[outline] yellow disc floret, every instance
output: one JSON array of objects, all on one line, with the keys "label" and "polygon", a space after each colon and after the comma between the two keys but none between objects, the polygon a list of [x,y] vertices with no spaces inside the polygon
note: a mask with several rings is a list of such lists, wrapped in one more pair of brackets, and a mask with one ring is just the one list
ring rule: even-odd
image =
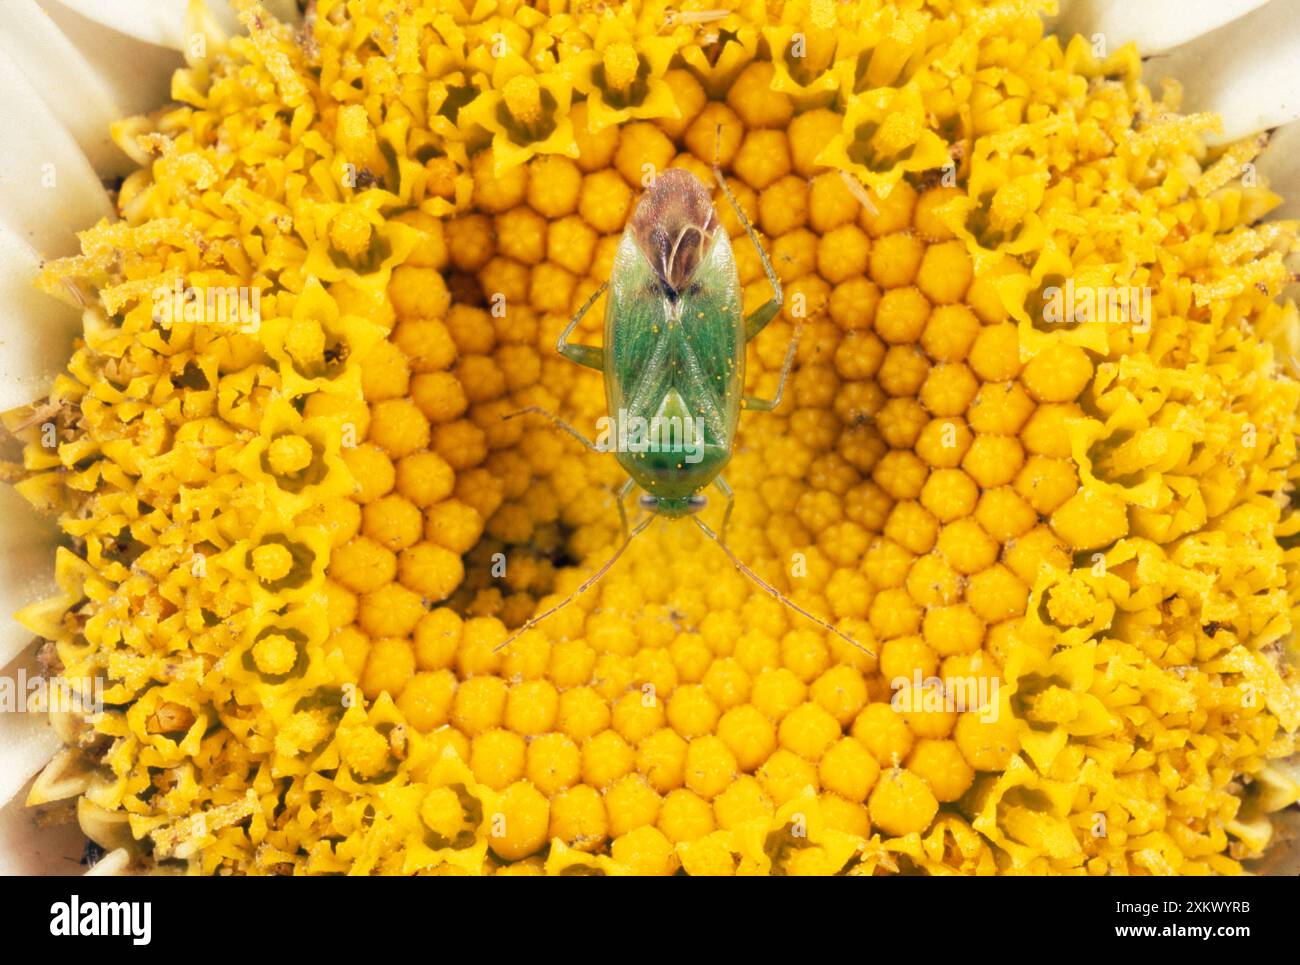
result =
[{"label": "yellow disc floret", "polygon": [[294,641],[284,634],[272,633],[261,638],[254,645],[252,650],[254,662],[260,672],[270,675],[281,675],[289,673],[293,668],[298,658],[298,651]]},{"label": "yellow disc floret", "polygon": [[309,465],[313,457],[312,446],[308,440],[300,436],[286,435],[275,439],[268,448],[268,458],[272,471],[278,475],[287,475],[298,472]]},{"label": "yellow disc floret", "polygon": [[279,580],[288,575],[294,564],[292,553],[286,546],[278,543],[267,543],[255,548],[251,554],[252,569],[259,579],[269,582]]}]

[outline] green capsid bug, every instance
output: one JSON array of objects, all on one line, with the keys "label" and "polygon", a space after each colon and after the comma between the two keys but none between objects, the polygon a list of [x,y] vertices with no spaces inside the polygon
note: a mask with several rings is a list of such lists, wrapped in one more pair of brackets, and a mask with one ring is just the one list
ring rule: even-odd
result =
[{"label": "green capsid bug", "polygon": [[[655,517],[690,518],[707,537],[720,546],[738,569],[770,595],[818,625],[865,651],[855,640],[795,604],[750,569],[726,547],[725,536],[735,496],[720,472],[731,458],[741,409],[768,411],[778,407],[797,347],[797,330],[786,353],[776,392],[770,400],[744,395],[745,347],[779,313],[784,299],[780,282],[754,231],[716,164],[712,171],[760,258],[774,295],[747,316],[742,312],[742,289],[730,241],[704,185],[689,171],[674,168],[657,176],[639,202],[618,245],[609,282],[601,286],[575,314],[558,339],[557,350],[565,358],[603,373],[608,412],[600,441],[594,442],[559,416],[534,406],[506,417],[540,413],[594,452],[612,451],[630,477],[616,493],[624,540],[611,558],[565,600],[528,620],[497,649],[567,605],[603,577],[633,540]],[[571,343],[568,339],[585,314],[608,289],[602,347]],[[708,502],[702,491],[712,485],[727,499],[719,536],[696,515]],[[624,502],[635,486],[644,490],[639,503],[650,514],[630,532]]]}]

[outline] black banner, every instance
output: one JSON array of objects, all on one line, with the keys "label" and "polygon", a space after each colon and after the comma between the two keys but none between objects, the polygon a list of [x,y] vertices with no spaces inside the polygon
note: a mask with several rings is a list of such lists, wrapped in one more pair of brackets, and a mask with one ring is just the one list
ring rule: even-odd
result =
[{"label": "black banner", "polygon": [[780,884],[752,893],[743,881],[716,882],[708,900],[693,892],[641,892],[649,883],[606,881],[575,885],[384,879],[365,881],[237,881],[228,879],[83,877],[10,880],[5,923],[20,949],[32,942],[105,948],[143,959],[160,953],[251,952],[272,947],[281,953],[339,953],[353,947],[371,954],[386,946],[445,936],[458,942],[538,942],[537,949],[564,947],[566,934],[590,952],[637,939],[644,928],[663,950],[678,936],[698,952],[700,938],[716,938],[720,952],[734,958],[738,946],[768,945],[777,936],[822,947],[828,938],[941,953],[946,941],[964,950],[1006,934],[1022,952],[1043,941],[1043,949],[1199,944],[1225,954],[1263,938],[1276,945],[1292,938],[1297,891],[1295,878],[1004,878],[986,881],[903,877]]}]

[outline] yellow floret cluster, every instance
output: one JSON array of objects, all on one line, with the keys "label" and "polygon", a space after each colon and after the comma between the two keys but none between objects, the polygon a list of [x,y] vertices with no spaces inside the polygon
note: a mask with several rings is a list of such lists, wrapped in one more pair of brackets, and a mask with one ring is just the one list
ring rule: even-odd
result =
[{"label": "yellow floret cluster", "polygon": [[[1037,2],[569,3],[323,1],[297,30],[244,3],[245,37],[217,38],[173,80],[174,106],[115,130],[142,166],[120,188],[120,219],[84,233],[82,255],[48,267],[45,284],[86,303],[85,336],[48,400],[7,420],[25,440],[23,494],[61,519],[60,594],[23,612],[69,680],[107,679],[106,711],[58,718],[73,750],[36,784],[35,805],[75,797],[81,825],[99,844],[203,873],[742,874],[1236,873],[1272,841],[1271,813],[1300,799],[1289,765],[1300,715],[1290,639],[1300,588],[1293,500],[1300,387],[1281,366],[1298,342],[1295,306],[1280,301],[1296,226],[1258,220],[1278,199],[1243,177],[1254,148],[1205,149],[1212,118],[1183,116],[1143,87],[1132,48],[1099,62],[1083,41],[1044,36]],[[827,633],[751,583],[693,526],[656,520],[596,587],[511,641],[515,628],[569,596],[618,545],[618,465],[521,410],[541,407],[587,430],[605,410],[601,379],[555,354],[556,337],[604,281],[636,201],[658,171],[684,167],[708,186],[733,243],[747,311],[772,296],[761,261],[711,172],[716,160],[785,287],[782,314],[747,347],[747,392],[769,398],[796,330],[797,362],[774,413],[744,415],[727,477],[737,494],[727,545],[767,581],[861,645]],[[256,325],[159,324],[153,292],[177,277],[186,285],[258,288]],[[1066,282],[1148,293],[1146,314],[1052,318],[1047,308]],[[573,337],[599,344],[603,297]]]}]

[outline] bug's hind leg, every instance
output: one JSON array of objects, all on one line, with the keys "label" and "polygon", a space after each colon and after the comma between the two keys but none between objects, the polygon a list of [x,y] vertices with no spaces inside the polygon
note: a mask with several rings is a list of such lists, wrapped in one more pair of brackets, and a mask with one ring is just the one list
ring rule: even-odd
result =
[{"label": "bug's hind leg", "polygon": [[760,306],[745,318],[745,340],[750,342],[777,314],[783,305],[783,290],[771,263],[746,215],[736,200],[718,164],[714,162],[713,169],[714,176],[724,192],[743,227],[749,239],[756,249],[773,292],[773,297]]},{"label": "bug's hind leg", "polygon": [[734,492],[724,478],[720,475],[714,479],[714,484],[727,500],[719,532],[719,540],[725,547],[729,522],[734,504]]},{"label": "bug's hind leg", "polygon": [[593,293],[573,317],[558,339],[556,348],[559,354],[577,364],[602,371],[604,367],[604,350],[600,347],[569,343],[568,338],[584,316],[605,291],[609,284],[604,283]]},{"label": "bug's hind leg", "polygon": [[582,444],[588,451],[604,453],[606,449],[593,442],[572,425],[553,413],[539,406],[530,406],[501,417],[505,421],[529,414],[536,414],[547,418],[556,427],[566,432]]},{"label": "bug's hind leg", "polygon": [[620,518],[622,539],[626,542],[629,537],[629,527],[627,515],[624,503],[635,484],[633,479],[629,477],[618,489],[615,494],[616,502]]},{"label": "bug's hind leg", "polygon": [[797,349],[800,334],[800,330],[796,328],[786,353],[779,379],[777,389],[772,399],[762,399],[751,396],[744,396],[742,400],[743,407],[748,410],[759,411],[772,411],[780,405],[786,383]]}]

